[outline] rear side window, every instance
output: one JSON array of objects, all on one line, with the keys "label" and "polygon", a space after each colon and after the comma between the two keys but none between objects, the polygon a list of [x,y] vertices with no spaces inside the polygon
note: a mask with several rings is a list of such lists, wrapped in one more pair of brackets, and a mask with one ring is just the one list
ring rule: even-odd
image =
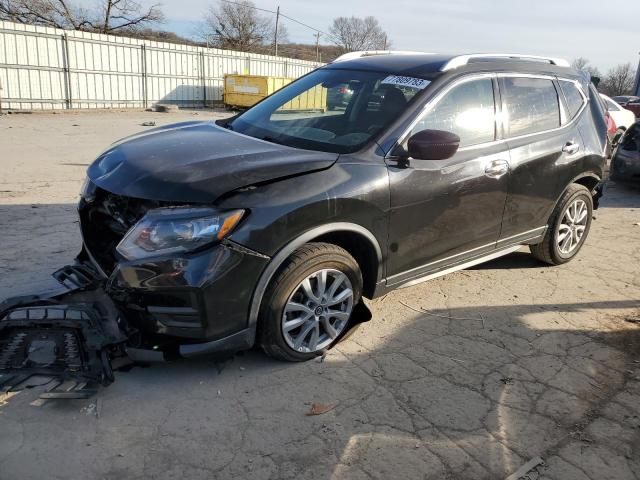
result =
[{"label": "rear side window", "polygon": [[501,90],[505,112],[506,136],[512,137],[540,132],[560,127],[560,112],[558,94],[552,81],[547,79],[523,77],[507,77],[501,79]]},{"label": "rear side window", "polygon": [[[584,103],[584,98],[580,93],[575,83],[569,81],[561,80],[560,79],[559,83],[564,94],[569,112],[570,118],[573,118],[579,112],[582,107]],[[608,104],[613,102],[607,102]]]},{"label": "rear side window", "polygon": [[465,82],[454,87],[427,112],[419,121],[410,134],[426,129],[443,130],[457,134],[460,138],[460,147],[475,145],[495,140],[495,107],[493,83],[489,77]]},{"label": "rear side window", "polygon": [[611,100],[604,98],[605,104],[606,104],[609,111],[620,111],[621,109],[616,103]]}]

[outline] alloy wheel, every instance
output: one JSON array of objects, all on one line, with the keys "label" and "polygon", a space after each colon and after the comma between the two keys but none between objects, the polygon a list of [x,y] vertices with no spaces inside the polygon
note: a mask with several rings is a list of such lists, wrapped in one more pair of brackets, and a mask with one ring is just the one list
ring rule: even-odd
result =
[{"label": "alloy wheel", "polygon": [[283,335],[286,342],[291,348],[299,352],[309,353],[321,350],[329,346],[345,328],[353,310],[353,287],[347,275],[335,269],[322,269],[311,274],[298,284],[289,298],[284,308],[281,322]]},{"label": "alloy wheel", "polygon": [[561,223],[558,230],[557,241],[558,248],[561,253],[565,255],[569,254],[577,248],[584,234],[588,219],[588,208],[584,200],[577,199],[568,205],[563,215]]}]

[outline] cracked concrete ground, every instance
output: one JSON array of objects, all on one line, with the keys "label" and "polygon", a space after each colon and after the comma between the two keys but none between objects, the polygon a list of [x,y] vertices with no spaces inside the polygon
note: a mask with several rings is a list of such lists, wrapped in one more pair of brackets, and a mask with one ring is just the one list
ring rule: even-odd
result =
[{"label": "cracked concrete ground", "polygon": [[[255,350],[222,362],[203,358],[117,373],[117,381],[90,400],[36,402],[39,388],[0,397],[0,478],[39,478],[340,479],[504,479],[537,455],[545,461],[524,478],[546,480],[640,479],[640,195],[640,188],[611,184],[580,257],[562,267],[545,267],[523,252],[388,295],[370,303],[374,320],[358,327],[322,361],[291,365],[271,360]],[[0,116],[0,298],[53,285],[46,275],[72,259],[81,244],[73,209],[87,163],[111,141],[144,128],[139,123],[152,120],[159,124],[194,118],[192,113],[97,112]],[[321,416],[305,416],[314,402],[335,407]],[[220,113],[201,112],[195,118],[213,118]]]}]

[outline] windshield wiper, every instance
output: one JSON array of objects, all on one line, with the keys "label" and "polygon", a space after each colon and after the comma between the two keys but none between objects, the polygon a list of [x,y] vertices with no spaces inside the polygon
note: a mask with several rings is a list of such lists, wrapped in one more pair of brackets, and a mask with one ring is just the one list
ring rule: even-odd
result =
[{"label": "windshield wiper", "polygon": [[284,143],[270,136],[265,136],[261,138],[261,139],[268,142],[277,144],[284,145]]}]

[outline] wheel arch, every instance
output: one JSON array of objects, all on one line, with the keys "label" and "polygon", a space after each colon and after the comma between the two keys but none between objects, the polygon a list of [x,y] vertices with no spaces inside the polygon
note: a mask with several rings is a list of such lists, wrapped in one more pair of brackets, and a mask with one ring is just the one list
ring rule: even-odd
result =
[{"label": "wheel arch", "polygon": [[343,248],[355,259],[359,266],[363,277],[363,296],[370,298],[373,296],[377,282],[380,278],[379,273],[379,268],[381,263],[381,259],[378,255],[375,247],[369,239],[362,234],[352,231],[339,230],[325,233],[309,241],[316,242],[323,242],[333,244]]},{"label": "wheel arch", "polygon": [[[601,181],[601,180],[596,174],[587,173],[573,179],[565,189],[569,187],[570,184],[575,183],[582,185],[589,189],[589,191],[593,193],[593,192],[596,187]],[[564,194],[564,191],[561,193]]]},{"label": "wheel arch", "polygon": [[[382,250],[377,239],[368,229],[357,224],[346,222],[337,222],[316,227],[307,231],[287,244],[274,255],[261,275],[253,292],[249,313],[248,326],[255,329],[263,297],[269,283],[284,261],[298,248],[307,243],[315,241],[322,241],[335,244],[344,248],[355,258],[363,271],[364,290],[365,296],[372,295],[375,285],[382,276]],[[370,278],[365,279],[365,270]],[[360,260],[364,261],[361,265]]]},{"label": "wheel arch", "polygon": [[594,209],[597,209],[597,199],[599,198],[599,194],[597,193],[596,188],[603,180],[595,172],[584,172],[569,181],[565,187],[556,198],[552,206],[547,210],[547,217],[549,217],[566,191],[572,184],[580,184],[589,190],[594,200]]}]

